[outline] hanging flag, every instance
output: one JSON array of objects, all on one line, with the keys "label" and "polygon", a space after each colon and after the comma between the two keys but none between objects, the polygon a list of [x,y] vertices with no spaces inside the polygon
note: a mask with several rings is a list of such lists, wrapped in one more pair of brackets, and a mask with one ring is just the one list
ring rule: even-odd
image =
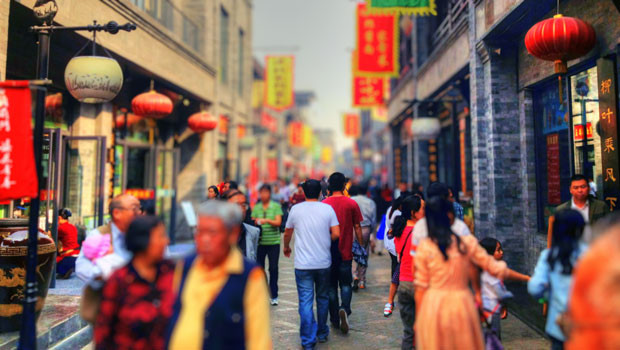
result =
[{"label": "hanging flag", "polygon": [[302,122],[292,122],[290,123],[289,124],[288,132],[289,140],[289,145],[292,146],[299,147],[303,145],[303,142],[304,126]]},{"label": "hanging flag", "polygon": [[228,133],[229,120],[227,116],[223,115],[221,115],[220,114],[218,127],[220,134],[225,135],[229,134]]},{"label": "hanging flag", "polygon": [[269,114],[268,112],[264,111],[262,111],[261,116],[261,126],[270,131],[273,133],[276,133],[278,128],[277,121],[277,119]]},{"label": "hanging flag", "polygon": [[274,158],[267,159],[268,182],[273,182],[277,181],[278,177],[278,160]]},{"label": "hanging flag", "polygon": [[344,114],[343,121],[344,129],[344,133],[346,137],[358,138],[361,136],[361,132],[360,119],[358,114],[352,113]]},{"label": "hanging flag", "polygon": [[294,74],[294,56],[266,56],[264,106],[279,111],[285,110],[293,106],[294,102],[293,84]]},{"label": "hanging flag", "polygon": [[332,162],[333,158],[333,154],[332,149],[331,147],[323,147],[321,155],[321,161],[324,163],[328,163]]},{"label": "hanging flag", "polygon": [[309,150],[312,145],[312,139],[313,135],[311,127],[307,125],[303,125],[302,143],[301,146]]},{"label": "hanging flag", "polygon": [[382,14],[367,14],[365,3],[359,3],[357,9],[357,17],[356,32],[357,48],[354,56],[354,70],[357,75],[372,76],[380,76],[384,77],[389,76],[397,77],[399,74],[399,60],[398,56],[399,48],[399,32],[397,15],[388,13]]},{"label": "hanging flag", "polygon": [[[384,97],[386,81],[385,77],[374,77],[362,76],[353,71],[352,76],[353,80],[352,84],[353,98],[353,107],[366,107],[383,106],[385,102],[385,95]],[[354,61],[356,54],[354,51],[353,56]]]},{"label": "hanging flag", "polygon": [[388,111],[386,107],[384,106],[379,106],[381,107],[376,107],[371,110],[371,118],[376,121],[381,122],[387,122],[388,120]]},{"label": "hanging flag", "polygon": [[0,83],[0,200],[17,199],[24,197],[36,198],[38,194],[38,180],[35,163],[31,120],[31,95],[28,81],[6,81]]},{"label": "hanging flag", "polygon": [[367,5],[370,13],[382,12],[392,12],[390,13],[398,12],[404,14],[411,14],[423,16],[437,15],[436,6],[436,0],[366,0]]}]

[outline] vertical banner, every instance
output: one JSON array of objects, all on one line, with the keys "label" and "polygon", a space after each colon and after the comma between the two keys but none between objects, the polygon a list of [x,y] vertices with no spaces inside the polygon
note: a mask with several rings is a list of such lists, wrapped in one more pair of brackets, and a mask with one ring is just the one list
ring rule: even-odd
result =
[{"label": "vertical banner", "polygon": [[[385,103],[386,79],[383,77],[374,77],[362,76],[358,74],[353,69],[352,76],[352,95],[353,107],[367,107],[383,106]],[[356,52],[354,51],[352,55],[352,67],[355,67],[355,63]]]},{"label": "vertical banner", "polygon": [[245,137],[247,133],[247,130],[245,125],[241,125],[240,123],[237,128],[237,136],[239,140]]},{"label": "vertical banner", "polygon": [[259,178],[258,161],[256,157],[252,157],[250,160],[250,169],[248,179],[248,187],[250,190],[250,203],[256,203],[258,200],[258,191],[256,190],[256,186],[258,183]]},{"label": "vertical banner", "polygon": [[323,147],[321,154],[321,161],[326,164],[332,162],[333,156],[332,148],[327,146],[325,147]]},{"label": "vertical banner", "polygon": [[278,180],[278,160],[274,158],[271,158],[267,160],[267,164],[268,180],[270,182],[274,182]]},{"label": "vertical banner", "polygon": [[344,133],[346,137],[357,138],[361,137],[361,132],[360,119],[359,115],[354,113],[348,113],[343,115],[343,119]]},{"label": "vertical banner", "polygon": [[601,147],[602,147],[603,189],[604,199],[607,203],[611,211],[614,211],[620,194],[620,179],[618,145],[617,104],[617,86],[615,68],[615,64],[613,60],[605,58],[600,58],[597,62],[599,101]]},{"label": "vertical banner", "polygon": [[253,109],[257,109],[263,106],[264,100],[265,85],[264,81],[260,80],[257,80],[253,82],[252,87],[252,107]]},{"label": "vertical banner", "polygon": [[270,131],[273,133],[276,133],[278,127],[277,123],[277,119],[265,111],[264,110],[261,114],[261,126]]},{"label": "vertical banner", "polygon": [[227,135],[228,133],[229,121],[228,117],[224,115],[220,115],[219,120],[218,129],[221,135]]},{"label": "vertical banner", "polygon": [[553,133],[546,136],[547,161],[547,165],[548,203],[552,205],[557,205],[561,204],[561,189],[560,166],[559,133]]},{"label": "vertical banner", "polygon": [[302,132],[302,141],[301,146],[309,150],[312,145],[312,135],[313,137],[312,129],[311,127],[307,125],[303,125]]},{"label": "vertical banner", "polygon": [[299,122],[292,122],[290,123],[289,124],[289,129],[288,133],[289,139],[289,145],[292,146],[298,147],[303,145],[303,141],[304,127],[303,123]]},{"label": "vertical banner", "polygon": [[17,199],[24,197],[34,198],[38,196],[38,179],[35,162],[32,131],[31,100],[31,95],[28,81],[6,81],[0,83],[0,200]]},{"label": "vertical banner", "polygon": [[379,106],[381,107],[376,107],[371,110],[371,118],[376,121],[381,122],[387,122],[388,120],[388,111],[386,107],[384,106]]},{"label": "vertical banner", "polygon": [[366,2],[370,13],[379,12],[399,12],[405,14],[411,14],[423,16],[433,15],[437,17],[436,4],[436,0],[366,0]]},{"label": "vertical banner", "polygon": [[397,77],[399,73],[399,61],[398,57],[399,47],[399,32],[397,15],[388,13],[382,14],[367,14],[365,3],[359,3],[357,9],[356,39],[357,43],[357,47],[354,57],[354,70],[356,74],[369,76],[373,75],[382,77],[389,76]]},{"label": "vertical banner", "polygon": [[267,56],[265,68],[265,83],[264,106],[279,111],[285,110],[293,106],[294,102],[294,56]]}]

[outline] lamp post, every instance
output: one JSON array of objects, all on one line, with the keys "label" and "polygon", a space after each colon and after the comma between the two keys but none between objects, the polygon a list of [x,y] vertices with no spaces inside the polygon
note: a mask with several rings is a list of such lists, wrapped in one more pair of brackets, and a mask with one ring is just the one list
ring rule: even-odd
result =
[{"label": "lamp post", "polygon": [[[42,25],[30,27],[30,31],[38,35],[37,80],[45,83],[36,87],[35,122],[33,135],[34,151],[37,172],[39,191],[43,188],[42,181],[43,172],[41,160],[42,150],[43,131],[45,112],[46,83],[48,84],[50,37],[54,31],[81,31],[98,32],[103,31],[116,35],[120,30],[131,31],[136,29],[136,25],[129,23],[120,26],[115,22],[111,21],[104,25],[96,24],[74,27],[53,26],[53,20],[58,10],[55,0],[37,0],[33,8],[34,16],[41,21]],[[36,324],[35,307],[37,300],[37,282],[36,277],[37,259],[38,223],[40,207],[40,200],[38,196],[31,200],[30,214],[29,219],[28,248],[26,267],[26,288],[22,317],[22,324],[20,330],[20,338],[18,349],[36,349]]]}]

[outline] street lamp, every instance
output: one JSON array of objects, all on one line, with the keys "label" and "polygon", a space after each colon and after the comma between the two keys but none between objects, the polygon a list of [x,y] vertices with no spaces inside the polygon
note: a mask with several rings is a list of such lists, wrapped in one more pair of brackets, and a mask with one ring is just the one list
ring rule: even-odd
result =
[{"label": "street lamp", "polygon": [[[43,129],[45,114],[45,108],[46,86],[50,83],[48,79],[50,38],[53,31],[70,31],[107,32],[114,35],[121,30],[128,31],[136,30],[136,25],[131,23],[119,25],[115,22],[111,21],[104,25],[96,24],[74,27],[53,26],[53,20],[58,10],[58,7],[55,0],[37,0],[33,8],[34,16],[41,21],[42,25],[30,27],[30,31],[38,34],[37,80],[40,84],[36,88],[35,121],[33,137],[35,159],[38,179],[43,179],[43,174],[41,158],[42,152]],[[38,196],[31,199],[31,204],[29,221],[28,248],[26,267],[26,288],[22,317],[22,323],[20,331],[20,338],[18,349],[36,349],[36,324],[35,307],[37,299],[37,282],[36,278],[37,260],[38,218],[40,207],[40,200]],[[42,188],[42,181],[38,181],[39,194]]]}]

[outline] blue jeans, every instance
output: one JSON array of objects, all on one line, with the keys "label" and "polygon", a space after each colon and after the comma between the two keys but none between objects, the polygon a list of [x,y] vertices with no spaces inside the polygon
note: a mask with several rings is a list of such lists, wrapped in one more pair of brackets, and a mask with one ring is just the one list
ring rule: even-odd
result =
[{"label": "blue jeans", "polygon": [[[343,309],[347,312],[347,316],[351,314],[352,286],[352,260],[347,261],[332,261],[329,294],[329,305],[330,321],[334,324],[339,324],[339,309]],[[340,302],[338,295],[338,287],[340,287]]]},{"label": "blue jeans", "polygon": [[[327,325],[327,321],[329,302],[329,295],[328,297],[330,269],[303,270],[295,269],[295,276],[299,301],[300,331],[301,343],[304,348],[311,348],[317,341],[317,337],[321,339],[326,338],[329,334],[329,329]],[[316,292],[317,314],[318,323],[315,321],[313,309],[313,302],[315,290]]]}]

